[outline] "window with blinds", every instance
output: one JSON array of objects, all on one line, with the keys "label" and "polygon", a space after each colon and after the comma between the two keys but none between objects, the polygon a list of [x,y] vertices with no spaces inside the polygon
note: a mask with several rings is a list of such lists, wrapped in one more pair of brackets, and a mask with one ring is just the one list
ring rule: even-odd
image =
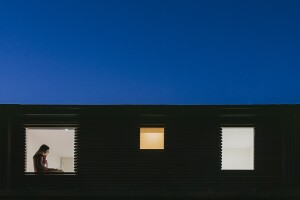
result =
[{"label": "window with blinds", "polygon": [[[26,127],[26,149],[25,170],[25,174],[37,174],[37,162],[34,162],[33,158],[35,154],[39,154],[43,157],[38,167],[42,167],[40,165],[41,164],[47,169],[46,173],[69,174],[75,174],[75,169],[74,165],[75,157],[75,138],[76,132],[75,128],[69,127]],[[46,145],[48,149],[47,152],[39,151],[42,145]]]},{"label": "window with blinds", "polygon": [[254,127],[223,127],[222,130],[222,170],[254,170]]}]

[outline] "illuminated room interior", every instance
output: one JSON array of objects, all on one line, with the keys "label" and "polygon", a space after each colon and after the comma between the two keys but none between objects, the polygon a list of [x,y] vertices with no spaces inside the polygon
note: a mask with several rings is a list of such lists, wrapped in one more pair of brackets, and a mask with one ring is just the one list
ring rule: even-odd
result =
[{"label": "illuminated room interior", "polygon": [[164,128],[140,128],[140,149],[164,149]]},{"label": "illuminated room interior", "polygon": [[222,130],[222,170],[254,170],[254,127],[223,127]]},{"label": "illuminated room interior", "polygon": [[33,157],[36,152],[42,144],[46,144],[50,147],[48,157],[47,155],[48,167],[50,168],[54,168],[63,170],[65,172],[74,172],[74,129],[66,128],[26,128],[26,172],[34,172]]}]

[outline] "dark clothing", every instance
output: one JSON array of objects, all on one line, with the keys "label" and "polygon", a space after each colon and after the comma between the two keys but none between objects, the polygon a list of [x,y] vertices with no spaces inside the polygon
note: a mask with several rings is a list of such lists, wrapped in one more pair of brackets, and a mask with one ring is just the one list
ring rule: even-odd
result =
[{"label": "dark clothing", "polygon": [[35,155],[33,159],[34,169],[34,171],[40,173],[45,172],[49,170],[46,166],[47,166],[47,162],[46,158],[41,154],[37,154],[39,155]]},{"label": "dark clothing", "polygon": [[46,157],[41,154],[38,154],[34,156],[33,161],[34,167],[34,171],[37,173],[43,173],[60,172],[65,172],[62,170],[51,168],[46,167],[48,164],[46,158]]}]

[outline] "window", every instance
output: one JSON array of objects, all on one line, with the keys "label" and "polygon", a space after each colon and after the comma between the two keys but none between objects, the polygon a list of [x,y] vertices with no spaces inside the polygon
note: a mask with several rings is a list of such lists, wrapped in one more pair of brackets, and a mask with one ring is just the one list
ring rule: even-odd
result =
[{"label": "window", "polygon": [[164,149],[164,128],[140,128],[140,149]]},{"label": "window", "polygon": [[48,168],[52,168],[61,170],[64,172],[75,172],[74,167],[74,138],[75,132],[74,128],[62,127],[34,127],[30,128],[26,128],[26,172],[34,172],[33,156],[37,152],[41,145],[45,144],[50,147],[49,152],[46,158],[48,164]]},{"label": "window", "polygon": [[254,127],[223,127],[222,130],[222,170],[254,170]]}]

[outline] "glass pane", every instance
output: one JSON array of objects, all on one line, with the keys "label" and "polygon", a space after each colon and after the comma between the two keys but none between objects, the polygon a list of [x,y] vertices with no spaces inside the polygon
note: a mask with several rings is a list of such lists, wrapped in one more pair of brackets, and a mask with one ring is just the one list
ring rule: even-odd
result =
[{"label": "glass pane", "polygon": [[223,127],[222,130],[222,170],[253,170],[254,168],[254,127]]},{"label": "glass pane", "polygon": [[140,149],[164,149],[164,128],[140,128]]},{"label": "glass pane", "polygon": [[[26,172],[34,172],[37,170],[37,166],[35,166],[33,158],[35,154],[42,154],[43,167],[44,166],[51,169],[55,172],[74,172],[74,129],[66,128],[26,128]],[[38,152],[40,148],[44,144],[49,147],[49,153],[45,154]]]}]

